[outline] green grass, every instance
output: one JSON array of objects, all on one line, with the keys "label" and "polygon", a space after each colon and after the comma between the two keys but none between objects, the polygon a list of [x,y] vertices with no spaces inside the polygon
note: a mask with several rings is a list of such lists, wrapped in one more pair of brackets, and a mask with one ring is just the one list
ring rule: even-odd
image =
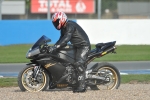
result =
[{"label": "green grass", "polygon": [[0,46],[0,63],[16,63],[29,62],[28,58],[27,60],[25,56],[26,56],[26,52],[30,49],[28,48],[31,48],[32,45],[25,44],[23,45],[12,45],[4,46]]},{"label": "green grass", "polygon": [[117,47],[116,52],[118,53],[114,54],[111,53],[100,58],[93,60],[96,61],[149,61],[150,59],[150,45],[123,45],[119,46],[115,46]]},{"label": "green grass", "polygon": [[[137,74],[133,75],[132,74],[130,75],[121,75],[121,84],[125,84],[128,83],[132,84],[137,83],[145,83],[143,84],[147,83],[146,84],[149,83],[150,83],[150,74],[143,74],[135,75]],[[18,86],[17,82],[17,78],[0,78],[0,87],[14,87]]]},{"label": "green grass", "polygon": [[[94,61],[149,61],[150,59],[150,45],[120,45],[122,46],[117,46],[116,52],[118,53],[114,54],[111,54],[111,53],[104,56],[100,58],[95,59]],[[26,56],[26,53],[32,45],[26,44],[22,45],[12,45],[4,46],[0,46],[0,63],[24,63],[29,62],[29,59],[26,59],[25,54]],[[94,45],[92,45],[92,48],[94,48]]]},{"label": "green grass", "polygon": [[0,78],[0,87],[12,87],[15,86],[13,87],[18,86],[17,82],[17,78]]},{"label": "green grass", "polygon": [[150,74],[140,74],[138,75],[134,74],[132,75],[121,75],[121,83],[150,83]]}]

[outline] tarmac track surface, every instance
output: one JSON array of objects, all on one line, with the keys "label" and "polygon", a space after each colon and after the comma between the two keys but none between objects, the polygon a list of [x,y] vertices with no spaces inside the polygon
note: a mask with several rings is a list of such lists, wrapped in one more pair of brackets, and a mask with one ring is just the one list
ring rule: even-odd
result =
[{"label": "tarmac track surface", "polygon": [[[110,63],[117,67],[121,73],[134,74],[150,74],[150,61],[126,61],[122,62],[108,62]],[[7,64],[0,64],[0,76],[15,76],[20,72],[22,68],[26,66],[26,63],[11,63]],[[96,62],[91,62],[88,66],[88,68],[92,67],[95,63],[98,63]]]}]

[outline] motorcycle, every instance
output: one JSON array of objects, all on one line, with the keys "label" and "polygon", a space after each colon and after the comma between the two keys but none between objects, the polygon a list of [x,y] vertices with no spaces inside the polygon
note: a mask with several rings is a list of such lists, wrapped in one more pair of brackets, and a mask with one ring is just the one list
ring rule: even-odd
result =
[{"label": "motorcycle", "polygon": [[[77,73],[76,69],[73,64],[75,61],[75,57],[73,47],[71,44],[68,44],[63,48],[55,52],[49,53],[47,48],[48,46],[48,42],[51,42],[51,39],[50,39],[44,35],[29,49],[29,50],[26,55],[26,59],[30,59],[31,62],[27,64],[26,65],[19,73],[18,76],[18,85],[22,92],[23,91],[29,91],[31,92],[44,91],[48,89],[67,88],[72,88],[76,86],[78,82],[77,81]],[[107,54],[112,53],[116,53],[115,50],[116,49],[115,45],[116,41],[112,41],[112,42],[103,43],[99,43],[95,45],[96,48],[91,50],[86,61],[85,65],[86,69],[86,77],[85,81],[87,87],[91,88],[91,90],[102,90],[104,89],[109,90],[118,89],[120,85],[120,81],[121,79],[119,71],[115,66],[111,64],[106,62],[98,63],[94,64],[92,67],[88,68],[87,67],[88,64],[96,58],[98,58],[102,57]]]}]

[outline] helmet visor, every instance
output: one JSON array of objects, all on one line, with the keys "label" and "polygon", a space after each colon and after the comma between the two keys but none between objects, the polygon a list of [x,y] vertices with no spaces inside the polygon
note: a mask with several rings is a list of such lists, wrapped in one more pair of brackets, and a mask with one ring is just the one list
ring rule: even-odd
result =
[{"label": "helmet visor", "polygon": [[59,24],[59,19],[58,19],[54,22],[52,20],[54,27],[55,25],[56,30]]}]

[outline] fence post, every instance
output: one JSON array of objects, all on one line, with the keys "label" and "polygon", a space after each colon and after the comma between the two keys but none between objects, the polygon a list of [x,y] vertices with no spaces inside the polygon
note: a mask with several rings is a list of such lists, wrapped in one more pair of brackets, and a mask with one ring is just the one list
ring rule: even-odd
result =
[{"label": "fence post", "polygon": [[98,19],[101,19],[101,0],[98,0],[97,7],[98,5],[98,11],[97,9],[98,13]]},{"label": "fence post", "polygon": [[4,0],[0,0],[0,20],[2,20],[2,1]]},{"label": "fence post", "polygon": [[48,5],[47,9],[48,9],[47,14],[47,18],[49,21],[51,16],[50,13],[50,0],[48,0]]}]

